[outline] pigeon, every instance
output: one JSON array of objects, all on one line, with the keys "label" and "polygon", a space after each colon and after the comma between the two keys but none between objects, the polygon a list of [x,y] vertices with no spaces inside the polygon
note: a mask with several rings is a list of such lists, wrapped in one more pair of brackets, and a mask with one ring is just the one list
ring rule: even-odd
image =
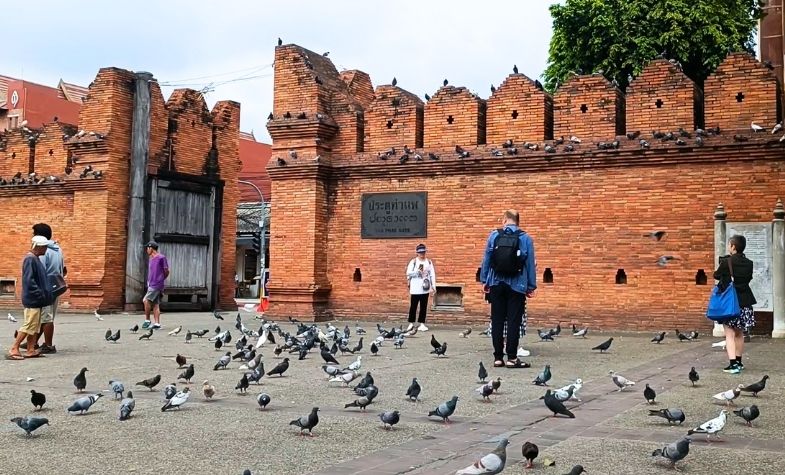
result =
[{"label": "pigeon", "polygon": [[678,422],[679,424],[683,423],[686,418],[684,413],[682,409],[678,408],[666,408],[668,409],[649,410],[649,416],[654,416],[663,418],[667,420],[669,424]]},{"label": "pigeon", "polygon": [[552,376],[550,368],[550,365],[546,365],[543,369],[532,382],[534,384],[540,386],[547,386],[547,381],[549,381]]},{"label": "pigeon", "polygon": [[260,393],[257,397],[256,399],[259,406],[260,406],[260,410],[264,410],[269,403],[271,402],[271,398],[268,394],[264,393]]},{"label": "pigeon", "polygon": [[164,397],[166,400],[170,400],[177,392],[176,384],[175,383],[171,383],[163,388]]},{"label": "pigeon", "polygon": [[394,411],[389,411],[383,412],[379,414],[380,419],[383,423],[383,428],[386,430],[392,430],[394,425],[396,425],[400,420],[400,412],[396,410]]},{"label": "pigeon", "polygon": [[762,379],[757,382],[741,388],[740,390],[743,392],[751,392],[755,398],[757,394],[765,389],[766,383],[769,378],[769,375],[764,375]]},{"label": "pigeon", "polygon": [[49,420],[46,418],[42,418],[30,416],[24,417],[15,417],[9,420],[16,424],[20,428],[25,431],[27,437],[31,437],[34,431],[44,425],[49,425]]},{"label": "pigeon", "polygon": [[733,404],[733,400],[739,397],[741,390],[745,385],[739,384],[737,388],[725,391],[714,395],[713,398],[720,401],[726,402],[726,404],[731,405]]},{"label": "pigeon", "polygon": [[502,438],[499,442],[495,450],[476,461],[471,465],[461,470],[456,471],[456,475],[471,475],[486,474],[491,475],[501,473],[505,467],[506,461],[506,448],[509,443],[508,439]]},{"label": "pigeon", "polygon": [[619,392],[623,391],[624,388],[635,385],[635,382],[627,379],[621,375],[612,370],[608,372],[611,377],[614,384],[619,388]]},{"label": "pigeon", "polygon": [[772,135],[777,133],[781,131],[783,129],[783,125],[782,121],[780,121],[772,128],[771,133]]},{"label": "pigeon", "polygon": [[533,468],[533,463],[539,454],[539,450],[537,445],[531,442],[527,441],[522,446],[521,450],[523,458],[527,461],[525,468]]},{"label": "pigeon", "polygon": [[734,414],[744,419],[747,425],[751,427],[752,425],[752,421],[759,417],[760,413],[759,409],[757,405],[752,405],[748,407],[744,407],[741,409],[732,411]]},{"label": "pigeon", "polygon": [[458,399],[458,396],[453,396],[450,400],[445,402],[441,404],[433,410],[428,412],[428,417],[436,416],[441,417],[444,423],[449,424],[450,422],[449,418],[455,411]]},{"label": "pigeon", "polygon": [[357,371],[361,368],[362,364],[362,356],[357,356],[357,359],[349,365],[346,369],[353,371]]},{"label": "pigeon", "polygon": [[553,418],[560,414],[566,416],[570,418],[575,418],[575,415],[565,407],[563,403],[556,398],[552,393],[550,389],[548,389],[545,394],[545,395],[540,398],[543,399],[546,406],[553,414]]},{"label": "pigeon", "polygon": [[339,365],[340,363],[336,360],[331,352],[325,347],[323,347],[321,351],[321,356],[325,362],[329,364],[332,363]]},{"label": "pigeon", "polygon": [[479,393],[482,397],[484,402],[490,402],[490,395],[494,393],[493,386],[490,384],[484,384],[475,390],[475,392]]},{"label": "pigeon", "polygon": [[470,335],[472,331],[473,330],[469,327],[459,333],[459,337],[464,338],[468,337],[468,335]]},{"label": "pigeon", "polygon": [[480,382],[485,382],[488,376],[488,373],[482,362],[479,362],[479,366],[478,377]]},{"label": "pigeon", "polygon": [[763,127],[758,125],[753,122],[752,122],[750,126],[751,130],[755,133],[762,132],[765,130]]},{"label": "pigeon", "polygon": [[675,468],[675,464],[686,457],[689,452],[689,445],[691,441],[690,437],[685,437],[675,442],[667,445],[660,449],[657,449],[652,452],[652,457],[660,456],[666,458],[670,461],[671,468]]},{"label": "pigeon", "polygon": [[433,349],[437,349],[441,347],[441,343],[440,343],[436,340],[435,335],[432,334],[431,338],[430,343],[433,348]]},{"label": "pigeon", "polygon": [[238,383],[235,388],[235,390],[239,390],[241,393],[245,393],[247,389],[249,386],[249,382],[248,378],[246,374],[243,374],[242,378],[241,379]]},{"label": "pigeon", "polygon": [[249,383],[252,382],[259,384],[261,379],[264,375],[264,368],[261,361],[254,371],[250,373],[246,373]]},{"label": "pigeon", "polygon": [[582,465],[576,465],[572,467],[572,468],[566,475],[579,475],[586,472]]},{"label": "pigeon", "polygon": [[43,393],[39,393],[34,390],[31,390],[31,402],[36,409],[40,410],[46,402],[46,397]]},{"label": "pigeon", "polygon": [[716,342],[712,344],[712,348],[720,348],[724,350],[726,347],[727,342],[725,340],[721,340],[723,341]]},{"label": "pigeon", "polygon": [[10,313],[8,313],[7,316],[7,320],[12,323],[15,323],[19,321]]},{"label": "pigeon", "polygon": [[678,259],[677,257],[669,255],[663,255],[658,258],[657,263],[658,266],[663,267],[667,265],[669,261]]},{"label": "pigeon", "polygon": [[193,334],[189,329],[186,333],[185,338],[185,343],[190,343],[192,339],[193,335]]},{"label": "pigeon", "polygon": [[614,339],[612,336],[611,338],[610,338],[604,342],[592,348],[592,350],[598,350],[602,353],[608,350],[610,347]]},{"label": "pigeon", "polygon": [[175,358],[175,362],[177,363],[178,367],[179,368],[180,368],[184,367],[187,363],[187,359],[183,356],[178,353]]},{"label": "pigeon", "polygon": [[372,342],[370,348],[370,350],[372,354],[372,356],[377,356],[378,354],[379,349],[375,342]]},{"label": "pigeon", "polygon": [[111,330],[107,330],[107,332],[105,336],[106,341],[109,341],[115,343],[119,340],[121,335],[120,330],[119,328],[115,333],[111,334]]},{"label": "pigeon", "polygon": [[394,346],[397,350],[402,348],[405,341],[405,338],[403,334],[396,336],[394,342]]},{"label": "pigeon", "polygon": [[717,417],[706,422],[695,428],[688,431],[687,435],[691,435],[697,433],[703,433],[707,434],[707,442],[712,434],[715,438],[719,438],[718,433],[723,430],[726,423],[728,411],[723,409]]},{"label": "pigeon", "polygon": [[655,390],[651,388],[649,384],[647,383],[643,392],[643,394],[648,404],[656,404],[655,400],[656,398],[656,394]]},{"label": "pigeon", "polygon": [[109,380],[109,386],[110,390],[114,395],[116,399],[122,399],[124,391],[125,391],[124,386],[122,382],[117,380]]},{"label": "pigeon", "polygon": [[562,402],[569,400],[573,396],[575,389],[575,385],[570,385],[565,388],[561,388],[554,391],[553,394],[556,399]]},{"label": "pigeon", "polygon": [[178,335],[181,331],[183,327],[182,328],[182,325],[179,326],[168,333],[169,336],[174,336]]},{"label": "pigeon", "polygon": [[202,390],[204,397],[208,400],[212,399],[215,394],[216,390],[215,391],[215,386],[209,383],[209,380],[203,380]]},{"label": "pigeon", "polygon": [[331,365],[322,365],[322,370],[327,374],[328,378],[328,379],[334,377],[343,373],[343,371],[340,367]]},{"label": "pigeon", "polygon": [[190,389],[186,386],[183,390],[178,392],[162,406],[161,411],[164,412],[172,408],[179,408],[187,402],[190,395]]},{"label": "pigeon", "polygon": [[366,374],[360,382],[355,388],[356,389],[361,388],[359,389],[365,388],[374,384],[374,379],[370,372],[366,372]]},{"label": "pigeon", "polygon": [[135,400],[133,397],[133,392],[129,391],[126,397],[122,399],[120,404],[119,415],[119,420],[123,421],[129,419],[131,414],[135,407]]},{"label": "pigeon", "polygon": [[430,352],[432,354],[436,354],[438,358],[438,356],[446,356],[447,345],[446,341],[442,343],[440,347],[435,349]]},{"label": "pigeon", "polygon": [[494,392],[498,392],[499,387],[500,389],[502,379],[500,378],[502,377],[497,377],[497,379],[490,382],[491,387],[493,388]]},{"label": "pigeon", "polygon": [[695,331],[691,331],[689,335],[690,339],[693,340],[694,340],[698,339],[699,335],[699,332]]},{"label": "pigeon", "polygon": [[266,376],[279,375],[279,377],[283,377],[283,373],[287,371],[289,367],[289,358],[284,358],[282,362],[281,362],[268,372]]},{"label": "pigeon", "polygon": [[137,339],[139,340],[149,340],[151,336],[152,336],[154,331],[152,327],[148,330],[148,332],[142,335]]},{"label": "pigeon", "polygon": [[554,341],[554,339],[550,329],[548,330],[538,330],[538,336],[540,337],[541,341]]},{"label": "pigeon", "polygon": [[192,362],[185,371],[179,375],[177,379],[182,379],[186,380],[187,383],[191,383],[190,382],[193,377],[195,372],[194,365]]},{"label": "pigeon", "polygon": [[215,311],[213,313],[214,318],[215,318],[222,321],[225,319],[223,317],[219,312]]},{"label": "pigeon", "polygon": [[89,370],[84,366],[80,371],[78,375],[74,378],[73,382],[78,392],[83,392],[86,387],[87,382],[86,381],[86,377],[85,373]]},{"label": "pigeon", "polygon": [[359,408],[363,411],[365,411],[366,406],[370,404],[373,401],[366,396],[364,396],[358,399],[357,399],[350,403],[345,404],[344,408],[354,407],[358,407]]},{"label": "pigeon", "polygon": [[350,371],[345,373],[342,373],[330,379],[329,382],[342,382],[346,387],[352,381],[358,377],[359,377],[359,373],[356,371]]},{"label": "pigeon", "polygon": [[231,352],[226,352],[223,356],[219,358],[218,362],[216,363],[214,367],[214,371],[217,370],[222,369],[226,369],[231,360]]},{"label": "pigeon", "polygon": [[677,329],[675,329],[675,332],[679,341],[691,341],[691,337],[689,335],[682,333]]},{"label": "pigeon", "polygon": [[313,428],[317,425],[319,421],[318,415],[319,407],[313,407],[310,413],[307,415],[291,421],[288,425],[294,425],[300,428],[299,435],[303,435],[303,430],[308,430],[309,436],[313,436],[312,432]]},{"label": "pigeon", "polygon": [[413,378],[411,383],[407,390],[406,394],[405,394],[407,398],[411,401],[417,401],[419,397],[421,391],[421,387],[418,382],[417,378]]},{"label": "pigeon", "polygon": [[698,373],[695,368],[696,367],[692,367],[688,375],[689,379],[691,382],[693,387],[694,387],[696,382],[698,382],[700,378]]},{"label": "pigeon", "polygon": [[574,332],[573,331],[573,336],[576,337],[586,338],[586,336],[588,332],[588,327],[587,327]]},{"label": "pigeon", "polygon": [[358,335],[362,335],[366,334],[366,330],[360,326],[358,324],[355,328],[355,333]]},{"label": "pigeon", "polygon": [[130,331],[130,332],[135,334],[136,333],[138,332],[139,326],[140,325],[136,324],[128,330]]},{"label": "pigeon", "polygon": [[99,313],[97,309],[95,310],[94,311],[94,317],[99,321],[103,321],[103,319],[102,317]]},{"label": "pigeon", "polygon": [[71,406],[68,407],[67,412],[75,412],[79,411],[83,415],[96,401],[104,395],[98,392],[97,394],[85,396],[78,399],[73,402]]},{"label": "pigeon", "polygon": [[155,376],[141,381],[136,383],[137,386],[143,386],[147,387],[150,391],[153,391],[153,389],[161,380],[161,375],[159,374]]},{"label": "pigeon", "polygon": [[202,329],[204,330],[201,330],[193,332],[193,333],[197,338],[201,338],[209,332],[210,331],[206,329]]}]

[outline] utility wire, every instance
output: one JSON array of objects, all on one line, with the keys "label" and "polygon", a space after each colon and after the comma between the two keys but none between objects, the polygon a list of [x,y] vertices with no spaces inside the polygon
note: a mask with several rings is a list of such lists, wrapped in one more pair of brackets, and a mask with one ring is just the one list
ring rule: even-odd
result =
[{"label": "utility wire", "polygon": [[180,85],[182,83],[188,83],[188,82],[215,78],[242,73],[248,75],[246,74],[257,72],[273,66],[271,62],[270,64],[259,65],[238,70],[215,74],[181,79],[158,82],[162,86]]}]

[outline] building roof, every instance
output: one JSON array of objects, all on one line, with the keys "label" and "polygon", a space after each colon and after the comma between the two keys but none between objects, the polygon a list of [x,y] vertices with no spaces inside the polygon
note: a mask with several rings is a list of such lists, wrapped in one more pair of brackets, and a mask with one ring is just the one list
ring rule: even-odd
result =
[{"label": "building roof", "polygon": [[26,80],[0,75],[0,108],[6,108],[8,88],[9,82],[20,81],[38,88],[41,90],[45,88],[56,91],[57,97],[75,103],[82,104],[85,96],[88,94],[88,88],[66,82],[61,79],[56,87],[47,86],[42,84],[36,83]]},{"label": "building roof", "polygon": [[6,76],[0,75],[0,108],[4,108],[7,101],[8,82],[16,80],[14,78]]},{"label": "building roof", "polygon": [[[269,144],[258,142],[253,138],[253,133],[241,132],[239,144],[239,156],[242,163],[242,167],[239,176],[240,180],[251,182],[259,188],[264,198],[265,202],[269,202],[271,195],[271,182],[268,174],[266,168],[272,154],[271,147]],[[259,201],[258,193],[250,186],[241,183],[239,186],[240,192],[240,202],[244,202],[251,203]]]},{"label": "building roof", "polygon": [[58,86],[62,93],[64,99],[68,100],[72,102],[76,102],[80,104],[84,102],[84,99],[89,92],[88,88],[74,84],[68,83],[60,79]]}]

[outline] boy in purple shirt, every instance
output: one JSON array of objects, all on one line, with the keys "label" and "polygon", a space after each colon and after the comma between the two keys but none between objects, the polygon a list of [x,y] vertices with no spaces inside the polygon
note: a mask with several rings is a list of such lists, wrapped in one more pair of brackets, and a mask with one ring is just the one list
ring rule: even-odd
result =
[{"label": "boy in purple shirt", "polygon": [[151,326],[150,315],[152,306],[154,321],[152,324],[152,329],[160,329],[160,303],[165,286],[164,282],[169,275],[169,267],[168,262],[165,256],[158,252],[158,244],[151,240],[146,247],[146,251],[149,257],[149,262],[147,284],[147,292],[144,297],[143,301],[145,312],[145,321],[142,328],[146,329]]}]

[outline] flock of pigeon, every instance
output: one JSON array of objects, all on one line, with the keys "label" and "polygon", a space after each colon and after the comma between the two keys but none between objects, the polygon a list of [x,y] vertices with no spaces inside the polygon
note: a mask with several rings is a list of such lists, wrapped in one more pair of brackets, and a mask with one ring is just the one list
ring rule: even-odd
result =
[{"label": "flock of pigeon", "polygon": [[[354,331],[357,341],[350,346],[351,331],[347,325],[341,330],[329,323],[322,329],[314,324],[308,325],[290,318],[296,329],[293,333],[284,331],[278,323],[262,319],[259,331],[249,330],[238,313],[234,326],[241,336],[234,343],[235,352],[227,351],[220,356],[212,368],[214,372],[227,369],[233,361],[240,360],[242,375],[234,390],[243,393],[264,377],[284,377],[290,366],[290,357],[283,357],[284,353],[303,361],[317,346],[323,363],[321,367],[329,383],[338,383],[346,387],[359,380],[352,388],[355,398],[344,405],[344,409],[357,408],[364,412],[379,394],[379,389],[369,371],[361,377],[362,355],[366,331],[358,325]],[[653,452],[651,456],[664,457],[673,466],[688,455],[692,434],[703,434],[717,438],[725,425],[729,412],[723,407],[718,416],[688,431],[687,436]],[[187,384],[180,389],[175,382],[163,386],[161,412],[182,408],[192,395],[189,385],[196,374],[196,367],[184,355],[176,354],[175,362],[182,371],[176,379]],[[547,390],[540,398],[553,417],[561,416],[571,418],[577,417],[565,404],[572,400],[580,401],[578,394],[584,383],[578,379],[564,387]],[[501,439],[496,449],[456,474],[496,474],[504,469],[509,440]],[[391,341],[395,349],[403,348],[406,339],[417,334],[417,327],[407,332],[401,327],[387,329],[377,323],[378,335],[370,342],[369,351],[373,357],[378,355],[381,347]],[[118,419],[123,421],[130,419],[135,408],[134,396],[121,380],[111,379],[108,384],[108,391],[118,403]],[[714,399],[729,405],[744,391],[756,396],[765,389],[768,375],[750,385],[739,384],[736,388],[713,395]],[[477,374],[481,385],[475,391],[486,403],[500,389],[502,378],[488,381],[488,371],[481,361]],[[288,423],[298,429],[297,435],[311,435],[319,422],[319,407],[313,407],[310,412]],[[455,395],[428,411],[427,417],[440,419],[447,425],[457,408],[459,397]],[[84,414],[104,396],[102,392],[80,396],[67,409],[67,413]],[[29,436],[50,421],[45,417],[27,416],[10,419]],[[687,418],[682,408],[664,408],[649,411],[649,415],[663,418],[672,423],[682,424]],[[219,326],[207,340],[218,352],[233,342],[232,332]],[[392,430],[400,421],[400,411],[386,410],[378,414],[384,430]],[[749,425],[760,416],[760,409],[756,404],[732,411]],[[272,352],[281,361],[265,373],[261,350],[265,344],[274,345]],[[608,374],[619,392],[635,386],[635,382],[612,370]],[[535,444],[527,441],[520,449],[530,468],[540,451]],[[447,341],[439,342],[433,333],[430,338],[431,352],[436,358],[447,356]],[[413,378],[405,393],[406,400],[418,402],[422,388],[417,378]],[[532,381],[534,385],[546,387],[552,378],[551,365],[546,365]],[[73,385],[80,394],[86,389],[88,368],[84,367],[74,376]],[[562,333],[561,324],[554,328],[537,331],[542,342],[552,341]],[[162,376],[158,374],[135,383],[153,392],[162,380]],[[201,388],[202,396],[209,401],[219,390],[205,378]],[[185,330],[185,343],[189,344],[206,336],[209,329],[195,331]],[[46,395],[31,389],[31,404],[39,411],[46,402]],[[656,404],[656,391],[646,383],[643,395],[648,404]],[[255,398],[262,411],[273,401],[269,394],[262,392]],[[108,329],[103,337],[110,343],[118,343],[122,332]],[[678,341],[692,341],[699,338],[698,332],[683,333],[676,329]],[[341,365],[335,357],[339,353],[356,355],[349,365]],[[591,349],[602,352],[610,350],[614,339],[610,338]],[[572,337],[586,338],[588,327],[580,329],[572,325]],[[694,388],[700,377],[693,366],[687,376]],[[661,331],[652,338],[651,343],[660,344],[667,334]],[[150,329],[137,340],[150,340],[156,332]],[[167,333],[171,337],[178,336],[184,329],[180,326]],[[583,472],[582,465],[577,465],[568,473],[576,475]],[[465,339],[473,331],[469,327],[458,334]],[[223,321],[223,315],[214,311],[214,318]],[[129,329],[134,334],[139,331],[138,324]],[[491,333],[489,327],[480,334],[487,336]]]}]

